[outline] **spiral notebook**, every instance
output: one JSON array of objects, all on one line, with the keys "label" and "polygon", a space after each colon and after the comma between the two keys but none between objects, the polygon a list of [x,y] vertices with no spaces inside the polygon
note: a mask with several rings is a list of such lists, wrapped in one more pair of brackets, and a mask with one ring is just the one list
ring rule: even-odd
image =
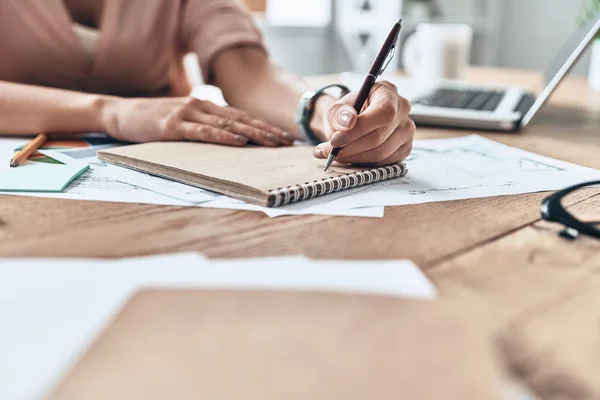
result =
[{"label": "spiral notebook", "polygon": [[307,146],[298,146],[279,148],[268,148],[255,146],[239,147],[231,147],[200,143],[184,142],[156,142],[119,147],[98,151],[98,158],[103,161],[216,192],[257,205],[274,207],[305,200],[343,190],[403,176],[408,172],[406,166],[402,163],[376,168],[356,168],[348,166],[335,166],[324,172],[324,160],[315,159],[312,154],[312,148]]}]

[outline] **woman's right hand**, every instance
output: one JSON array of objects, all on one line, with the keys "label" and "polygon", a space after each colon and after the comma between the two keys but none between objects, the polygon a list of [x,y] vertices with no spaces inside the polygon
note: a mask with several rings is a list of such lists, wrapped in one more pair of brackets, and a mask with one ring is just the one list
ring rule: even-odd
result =
[{"label": "woman's right hand", "polygon": [[294,136],[266,123],[251,117],[243,111],[230,107],[222,107],[210,102],[190,97],[179,98],[119,99],[110,102],[105,108],[103,118],[107,133],[116,139],[130,142],[173,141],[186,140],[234,146],[244,146],[249,143],[272,147],[291,145],[294,141]]}]

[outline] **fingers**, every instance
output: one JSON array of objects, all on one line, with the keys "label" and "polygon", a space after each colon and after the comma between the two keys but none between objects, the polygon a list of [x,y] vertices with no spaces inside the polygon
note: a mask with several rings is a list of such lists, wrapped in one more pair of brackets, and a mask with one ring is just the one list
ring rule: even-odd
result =
[{"label": "fingers", "polygon": [[413,147],[413,141],[406,143],[402,146],[394,153],[389,157],[373,165],[375,166],[381,166],[393,164],[398,163],[408,158],[412,151]]},{"label": "fingers", "polygon": [[397,139],[394,144],[392,139],[390,141],[375,149],[349,157],[335,158],[341,163],[351,163],[357,166],[378,166],[387,165],[400,162],[407,158],[412,150],[412,142],[403,143],[399,147]]},{"label": "fingers", "polygon": [[277,147],[283,144],[279,138],[272,134],[251,126],[237,122],[225,117],[203,113],[195,110],[189,112],[186,119],[189,122],[210,126],[222,130],[227,131],[246,138],[251,142],[255,144],[271,147]]},{"label": "fingers", "polygon": [[238,147],[245,146],[248,142],[248,138],[232,133],[231,132],[208,125],[189,122],[182,122],[178,128],[178,136],[185,140],[195,141],[234,146]]},{"label": "fingers", "polygon": [[[293,135],[257,119],[251,117],[243,111],[230,107],[222,107],[208,101],[202,101],[192,108],[192,112],[201,112],[215,116],[229,119],[237,124],[236,126],[244,125],[252,129],[244,130],[248,132],[254,132],[251,137],[247,137],[256,144],[268,145],[269,142],[277,142],[281,145],[292,145],[295,139]],[[245,134],[241,132],[234,133]],[[261,132],[260,135],[256,133]]]},{"label": "fingers", "polygon": [[251,117],[244,113],[236,118],[239,122],[258,129],[272,134],[280,140],[285,145],[289,145],[293,144],[296,139],[292,134],[270,125],[260,120]]},{"label": "fingers", "polygon": [[346,132],[352,130],[356,125],[358,118],[358,114],[352,105],[356,96],[356,93],[349,93],[341,99],[330,106],[327,112],[326,117],[332,130],[337,131]]},{"label": "fingers", "polygon": [[395,119],[400,110],[399,97],[395,88],[391,83],[381,82],[373,86],[370,93],[368,106],[367,107],[362,114],[364,119],[369,121],[369,123],[379,126],[387,124]]},{"label": "fingers", "polygon": [[[382,165],[399,162],[405,159],[410,153],[415,132],[415,126],[413,121],[409,119],[405,119],[403,123],[389,133],[385,133],[385,129],[380,129],[371,133],[342,149],[335,161],[342,163],[350,163],[358,165]],[[333,147],[330,143],[324,143],[315,148],[315,157],[325,159],[331,151]]]},{"label": "fingers", "polygon": [[[348,95],[330,107],[327,116],[331,137],[330,142],[320,144],[315,150],[315,158],[326,158],[333,148],[342,148],[336,160],[343,163],[374,165],[397,162],[405,158],[411,151],[415,128],[413,121],[408,117],[411,109],[410,102],[398,95],[397,88],[388,81],[380,81],[373,86],[361,114],[357,115],[352,106],[356,94]],[[350,123],[346,126],[346,120]]]},{"label": "fingers", "polygon": [[[385,144],[395,132],[397,128],[392,125],[377,128],[375,130],[342,148],[342,150],[337,158],[341,160],[340,156],[345,158],[354,156],[361,153],[365,153],[378,148]],[[398,140],[402,139],[399,135],[395,135],[398,136]],[[400,146],[403,143],[399,143]]]},{"label": "fingers", "polygon": [[405,99],[399,96],[396,87],[388,81],[383,81],[375,84],[371,90],[368,100],[364,107],[364,111],[356,119],[356,123],[349,128],[342,127],[339,120],[344,112],[348,111],[348,108],[355,112],[347,103],[355,98],[356,94],[350,94],[330,108],[328,115],[328,121],[333,131],[331,134],[331,144],[335,147],[344,147],[381,127],[392,125],[396,122],[408,116],[410,109],[410,103]]}]

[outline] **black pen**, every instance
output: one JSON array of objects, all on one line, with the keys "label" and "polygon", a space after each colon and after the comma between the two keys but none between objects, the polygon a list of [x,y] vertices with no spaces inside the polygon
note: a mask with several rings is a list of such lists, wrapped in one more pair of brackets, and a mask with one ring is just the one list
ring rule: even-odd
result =
[{"label": "black pen", "polygon": [[[402,24],[402,19],[399,19],[395,24],[390,32],[370,69],[368,74],[363,83],[354,102],[353,107],[359,115],[369,95],[371,90],[377,79],[385,70],[393,58],[397,41],[399,36]],[[341,150],[341,148],[333,148],[327,159],[325,167],[326,172]]]}]

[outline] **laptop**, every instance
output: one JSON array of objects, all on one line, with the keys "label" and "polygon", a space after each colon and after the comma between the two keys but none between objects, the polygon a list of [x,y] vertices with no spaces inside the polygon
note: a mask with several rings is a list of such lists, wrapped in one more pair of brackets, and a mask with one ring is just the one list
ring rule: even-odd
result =
[{"label": "laptop", "polygon": [[[412,104],[411,118],[419,125],[500,131],[520,131],[528,125],[563,79],[571,70],[600,32],[600,13],[596,18],[578,28],[547,68],[543,76],[545,88],[537,97],[520,87],[507,87],[474,85],[461,81],[441,81],[428,87],[417,85],[408,79],[395,81],[400,94],[410,100]],[[354,81],[353,77],[348,77],[348,81]]]}]

